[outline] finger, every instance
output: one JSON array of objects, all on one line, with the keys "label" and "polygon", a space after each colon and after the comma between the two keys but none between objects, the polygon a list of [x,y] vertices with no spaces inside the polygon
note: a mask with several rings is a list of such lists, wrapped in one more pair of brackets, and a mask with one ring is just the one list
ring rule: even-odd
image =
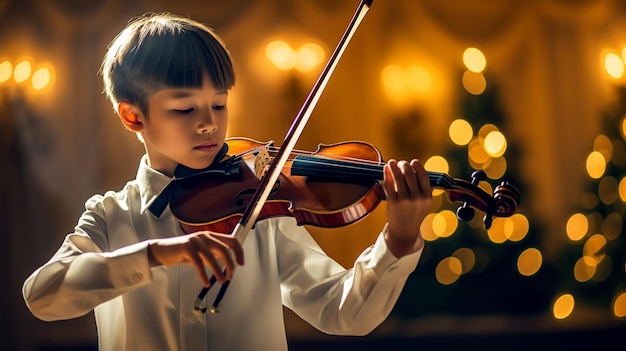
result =
[{"label": "finger", "polygon": [[211,285],[210,280],[206,271],[204,262],[202,258],[198,253],[195,247],[197,247],[197,243],[194,239],[190,240],[191,248],[187,247],[187,256],[191,262],[191,264],[195,267],[200,278],[204,286],[208,287]]},{"label": "finger", "polygon": [[384,168],[384,173],[383,188],[385,192],[388,201],[393,201],[397,199],[397,193],[396,189],[394,173],[392,169],[393,168],[397,167],[397,163],[395,159],[391,159],[385,164]]},{"label": "finger", "polygon": [[406,176],[405,174],[407,165],[406,161],[401,160],[397,162],[396,167],[392,167],[392,171],[394,176],[395,181],[396,189],[398,196],[404,196],[408,193],[408,189],[406,181]]},{"label": "finger", "polygon": [[432,194],[432,187],[429,175],[419,160],[413,159],[410,164],[416,175],[416,177],[419,188],[423,194],[430,195]]},{"label": "finger", "polygon": [[408,162],[402,160],[390,164],[390,169],[393,175],[395,190],[397,194],[397,198],[405,198],[410,196],[412,192],[419,191],[416,178],[415,177],[415,173]]},{"label": "finger", "polygon": [[223,253],[229,251],[218,241],[214,241],[210,238],[204,235],[194,236],[192,242],[193,244],[189,255],[200,255],[205,265],[209,267],[216,279],[223,284],[227,279],[222,270],[222,267],[217,260],[217,256],[221,256],[220,258],[228,270],[228,266],[232,267],[232,260],[230,257],[226,257],[226,259],[221,259],[228,254]]},{"label": "finger", "polygon": [[[235,262],[233,258],[235,255],[233,250],[231,250],[230,246],[240,246],[239,242],[229,235],[226,237],[212,233],[208,235],[213,238],[212,245],[212,258],[221,261],[223,269],[219,272],[223,274],[225,280],[231,280],[233,276],[235,268]],[[237,260],[242,260],[243,256],[243,251],[241,251],[240,256]]]},{"label": "finger", "polygon": [[206,272],[204,264],[201,257],[197,255],[192,255],[191,258],[193,266],[195,267],[202,282],[205,287],[210,287],[211,283],[209,278]]},{"label": "finger", "polygon": [[213,233],[212,235],[219,238],[219,240],[225,244],[231,252],[234,257],[236,261],[239,265],[244,265],[244,252],[240,242],[236,238],[231,235],[227,234],[223,234]]},{"label": "finger", "polygon": [[202,250],[201,254],[205,263],[213,273],[218,282],[222,284],[226,282],[229,278],[224,273],[229,271],[227,267],[224,271],[216,258],[213,253],[208,253]]},{"label": "finger", "polygon": [[412,160],[411,163],[404,161],[399,163],[403,176],[403,180],[405,184],[407,191],[407,196],[411,197],[420,194],[421,190],[422,190],[421,185],[418,180],[417,172],[414,168],[413,163],[416,160]]}]

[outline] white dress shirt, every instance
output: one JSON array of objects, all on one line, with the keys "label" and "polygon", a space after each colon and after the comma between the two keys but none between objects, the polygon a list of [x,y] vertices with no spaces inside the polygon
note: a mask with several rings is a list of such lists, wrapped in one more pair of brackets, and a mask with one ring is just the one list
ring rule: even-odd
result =
[{"label": "white dress shirt", "polygon": [[[73,233],[69,234],[53,257],[26,280],[23,287],[24,300],[34,315],[43,320],[50,321],[74,318],[95,311],[99,347],[101,351],[173,350],[287,350],[282,305],[288,307],[306,321],[325,333],[343,335],[363,335],[369,333],[385,319],[392,309],[409,275],[415,268],[422,250],[398,259],[389,252],[382,235],[358,257],[353,268],[347,270],[325,254],[305,229],[289,217],[268,219],[258,222],[244,243],[245,265],[237,268],[217,314],[203,314],[194,310],[194,302],[202,286],[195,268],[190,265],[162,266],[150,268],[147,255],[147,240],[185,234],[168,208],[158,219],[146,209],[172,179],[148,167],[144,155],[135,178],[120,191],[90,197]],[[219,284],[207,294],[207,304],[211,304],[218,290]]]}]

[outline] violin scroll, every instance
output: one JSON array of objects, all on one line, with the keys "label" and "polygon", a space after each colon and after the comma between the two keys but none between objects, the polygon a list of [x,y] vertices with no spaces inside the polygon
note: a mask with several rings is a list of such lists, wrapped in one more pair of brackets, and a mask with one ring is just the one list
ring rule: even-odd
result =
[{"label": "violin scroll", "polygon": [[494,193],[495,205],[497,209],[496,212],[500,217],[508,217],[514,214],[518,207],[520,200],[520,193],[518,189],[510,184],[506,181],[504,181],[494,189]]},{"label": "violin scroll", "polygon": [[[459,195],[456,201],[462,202],[462,205],[457,209],[456,214],[458,219],[466,222],[472,220],[475,214],[474,207],[478,208],[485,212],[483,219],[483,224],[485,229],[489,229],[493,222],[493,216],[502,217],[508,217],[514,214],[517,209],[520,199],[520,193],[518,189],[507,182],[509,181],[504,181],[499,185],[495,187],[492,198],[488,201],[482,199],[476,195],[479,188],[477,184],[487,178],[483,171],[476,171],[472,173],[470,184],[475,188],[472,192]],[[456,199],[450,198],[454,201]]]}]

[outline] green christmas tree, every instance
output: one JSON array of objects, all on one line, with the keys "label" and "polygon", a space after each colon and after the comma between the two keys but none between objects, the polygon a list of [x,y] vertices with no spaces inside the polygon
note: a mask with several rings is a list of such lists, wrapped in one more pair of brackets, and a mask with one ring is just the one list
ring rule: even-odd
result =
[{"label": "green christmas tree", "polygon": [[[479,93],[470,93],[463,86],[459,90],[459,119],[452,124],[472,132],[464,137],[465,142],[450,142],[445,157],[449,165],[450,174],[469,180],[474,171],[485,171],[487,178],[479,184],[489,195],[502,180],[506,180],[517,188],[522,195],[521,205],[514,216],[506,219],[494,218],[493,227],[487,231],[483,226],[482,213],[477,210],[474,219],[466,223],[458,220],[452,233],[444,233],[449,229],[440,230],[446,235],[427,242],[418,268],[410,278],[394,312],[395,316],[410,317],[434,315],[480,315],[505,314],[509,315],[538,314],[546,312],[557,290],[555,284],[557,271],[543,263],[538,241],[540,229],[524,215],[523,196],[525,188],[521,179],[516,178],[516,146],[503,144],[505,150],[500,153],[489,150],[488,139],[494,137],[506,140],[506,117],[500,108],[496,84],[487,84],[487,88]],[[438,215],[455,213],[460,204],[448,202],[443,194],[444,200],[435,201],[433,217],[426,220],[425,226],[441,220]],[[451,227],[449,218],[444,226]],[[428,229],[422,232],[428,238]],[[449,134],[454,140],[454,130]],[[437,231],[435,223],[432,230]]]},{"label": "green christmas tree", "polygon": [[623,319],[626,315],[626,239],[623,232],[626,209],[626,87],[617,87],[617,102],[606,110],[603,117],[603,127],[601,133],[596,137],[587,157],[585,165],[580,165],[581,171],[586,171],[589,181],[585,192],[566,223],[567,243],[561,253],[561,262],[565,263],[560,267],[562,279],[559,288],[563,293],[571,296],[575,306],[572,314],[579,310],[594,310],[617,319]]}]

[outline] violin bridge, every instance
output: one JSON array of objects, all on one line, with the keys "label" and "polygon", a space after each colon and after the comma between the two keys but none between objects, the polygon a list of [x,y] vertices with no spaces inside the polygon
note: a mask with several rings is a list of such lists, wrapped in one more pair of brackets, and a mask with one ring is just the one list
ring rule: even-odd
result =
[{"label": "violin bridge", "polygon": [[259,148],[259,152],[256,155],[254,161],[254,170],[257,177],[260,180],[264,175],[266,173],[271,161],[269,153],[267,147]]}]

